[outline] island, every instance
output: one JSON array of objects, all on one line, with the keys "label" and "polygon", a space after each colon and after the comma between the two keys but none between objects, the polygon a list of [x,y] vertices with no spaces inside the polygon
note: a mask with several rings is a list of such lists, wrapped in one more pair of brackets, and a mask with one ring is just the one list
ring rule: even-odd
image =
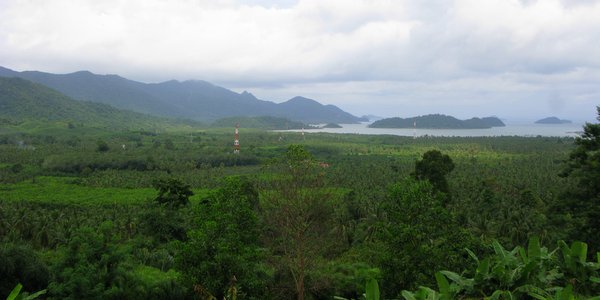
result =
[{"label": "island", "polygon": [[325,125],[320,128],[343,128],[343,127],[336,123],[329,123]]},{"label": "island", "polygon": [[549,117],[541,119],[535,122],[535,124],[565,124],[572,123],[572,121],[568,120],[560,119],[554,116],[550,117]]},{"label": "island", "polygon": [[440,114],[431,114],[427,115],[407,118],[402,118],[396,117],[383,119],[370,124],[369,127],[374,128],[412,128],[435,129],[488,129],[494,127],[502,127],[506,125],[498,118],[496,117],[473,118],[465,120],[460,120],[451,116]]},{"label": "island", "polygon": [[377,115],[373,115],[369,114],[371,115],[364,115],[360,118],[366,121],[365,122],[377,121],[378,120],[384,119],[384,117],[376,116]]}]

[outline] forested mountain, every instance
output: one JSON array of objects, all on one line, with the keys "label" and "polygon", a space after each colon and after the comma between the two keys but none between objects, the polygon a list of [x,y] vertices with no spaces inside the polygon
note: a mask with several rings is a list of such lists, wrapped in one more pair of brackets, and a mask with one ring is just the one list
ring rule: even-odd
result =
[{"label": "forested mountain", "polygon": [[377,128],[421,128],[444,129],[483,129],[495,127],[502,127],[506,125],[499,119],[495,117],[475,118],[464,120],[460,120],[451,116],[439,114],[431,114],[422,116],[407,118],[398,118],[400,117],[382,119],[373,123],[368,127]]},{"label": "forested mountain", "polygon": [[80,124],[87,126],[95,126],[128,128],[172,124],[180,121],[169,120],[164,118],[146,115],[139,113],[118,109],[106,104],[74,100],[48,87],[19,78],[10,78],[0,77],[0,118],[10,122],[37,121],[48,122],[69,122],[73,126]]},{"label": "forested mountain", "polygon": [[313,100],[301,97],[296,97],[280,104],[258,99],[249,92],[237,93],[204,81],[188,81],[180,82],[175,80],[152,84],[147,84],[126,79],[116,75],[99,75],[84,71],[67,74],[55,74],[32,71],[17,72],[12,70],[0,67],[0,76],[9,77],[19,77],[48,86],[74,99],[108,104],[114,107],[162,116],[183,117],[197,120],[212,121],[225,117],[238,116],[259,116],[270,115],[307,123],[325,123],[329,122],[344,123],[357,123],[360,119],[332,105],[323,105]]}]

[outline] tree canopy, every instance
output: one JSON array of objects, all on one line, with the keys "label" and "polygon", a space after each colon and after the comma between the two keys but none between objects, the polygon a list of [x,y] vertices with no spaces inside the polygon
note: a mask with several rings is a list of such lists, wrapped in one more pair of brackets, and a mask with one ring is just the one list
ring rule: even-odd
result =
[{"label": "tree canopy", "polygon": [[[574,178],[578,181],[577,189],[572,191],[567,195],[566,210],[570,211],[581,223],[574,233],[579,239],[587,241],[592,249],[596,250],[600,249],[600,124],[586,123],[581,136],[575,139],[576,147],[570,154],[566,170],[563,174]],[[600,121],[600,105],[597,109],[598,115],[597,120]]]},{"label": "tree canopy", "polygon": [[455,167],[455,165],[451,158],[437,150],[429,150],[423,154],[423,158],[415,163],[415,170],[413,174],[414,177],[419,180],[428,180],[433,186],[435,190],[446,193],[449,192],[448,184],[445,176],[449,174]]}]

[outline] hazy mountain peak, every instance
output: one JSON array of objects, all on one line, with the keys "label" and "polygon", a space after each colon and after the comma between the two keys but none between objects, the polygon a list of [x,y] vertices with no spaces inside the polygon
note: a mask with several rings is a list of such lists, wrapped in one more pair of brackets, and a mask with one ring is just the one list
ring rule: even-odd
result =
[{"label": "hazy mountain peak", "polygon": [[186,80],[179,83],[181,83],[187,85],[201,86],[216,87],[218,88],[219,87],[207,81],[201,80],[192,79],[190,80]]},{"label": "hazy mountain peak", "polygon": [[287,101],[303,101],[307,100],[311,101],[310,100],[314,101],[314,100],[304,97],[300,96],[296,96],[292,98]]},{"label": "hazy mountain peak", "polygon": [[312,99],[307,98],[300,96],[296,96],[292,98],[285,102],[283,103],[298,104],[317,104],[321,106],[322,104]]},{"label": "hazy mountain peak", "polygon": [[253,99],[257,100],[257,99],[252,93],[248,92],[245,89],[240,95],[244,97],[244,98]]},{"label": "hazy mountain peak", "polygon": [[79,71],[71,73],[71,75],[83,75],[90,76],[97,75],[89,71],[85,70],[80,70],[82,71]]}]

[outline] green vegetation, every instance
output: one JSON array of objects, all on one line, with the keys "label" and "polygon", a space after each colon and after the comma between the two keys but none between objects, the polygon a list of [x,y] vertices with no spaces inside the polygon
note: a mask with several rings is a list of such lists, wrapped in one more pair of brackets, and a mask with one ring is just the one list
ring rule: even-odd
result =
[{"label": "green vegetation", "polygon": [[439,150],[430,150],[423,154],[423,159],[419,160],[415,163],[415,171],[413,174],[416,179],[429,181],[438,192],[449,193],[448,183],[447,182],[446,177],[455,167],[455,165],[450,157],[441,153]]},{"label": "green vegetation", "polygon": [[506,125],[499,119],[495,117],[475,118],[464,120],[460,120],[450,116],[438,114],[429,115],[407,118],[400,118],[396,117],[392,118],[388,118],[376,121],[369,125],[369,127],[376,128],[423,128],[446,129],[483,129],[495,127],[502,127]]},{"label": "green vegetation", "polygon": [[[41,85],[23,79],[0,77],[0,118],[6,124],[24,124],[31,123],[43,126],[49,123],[71,129],[82,127],[127,128],[148,128],[171,127],[186,124],[182,121],[171,120],[118,109],[105,104],[74,100],[56,91]],[[193,125],[198,126],[200,123],[186,122]]]},{"label": "green vegetation", "polygon": [[21,295],[47,290],[41,297],[56,299],[350,299],[589,299],[600,295],[598,219],[600,124],[587,124],[581,138],[520,137],[426,138],[277,132],[240,128],[241,154],[233,154],[233,128],[195,128],[181,124],[162,130],[93,127],[31,126],[26,121],[3,125],[0,140],[0,297],[6,297],[21,283]]},{"label": "green vegetation", "polygon": [[176,179],[160,179],[155,181],[153,185],[158,191],[158,195],[155,199],[156,202],[162,205],[165,205],[172,208],[175,207],[175,208],[188,205],[189,203],[189,199],[193,194],[193,193],[189,185],[187,185]]},{"label": "green vegetation", "polygon": [[306,124],[300,122],[290,121],[289,119],[269,116],[260,116],[258,117],[233,117],[223,118],[216,121],[212,123],[212,126],[217,127],[227,127],[231,128],[238,124],[242,127],[247,128],[253,128],[269,130],[281,130],[292,129],[313,128]]},{"label": "green vegetation", "polygon": [[538,237],[531,237],[527,248],[518,246],[509,252],[496,241],[492,243],[493,253],[480,260],[473,252],[467,250],[469,254],[476,264],[472,269],[466,270],[460,274],[449,271],[436,272],[435,277],[439,291],[425,287],[421,287],[415,292],[403,291],[402,295],[406,300],[421,299],[461,299],[465,298],[506,299],[599,299],[600,291],[600,252],[597,261],[587,261],[587,244],[580,242],[574,242],[570,247],[563,241],[558,242],[559,247],[553,251],[541,246]]},{"label": "green vegetation", "polygon": [[[563,196],[567,200],[562,203],[562,208],[571,213],[576,221],[580,223],[580,226],[576,227],[572,234],[578,238],[590,242],[594,251],[600,251],[600,212],[600,124],[591,124],[589,123],[584,126],[584,131],[582,135],[575,140],[576,147],[571,153],[569,157],[569,162],[563,174],[564,175],[577,179],[577,189],[570,190],[568,194]],[[600,122],[600,107],[598,107],[598,119]]]},{"label": "green vegetation", "polygon": [[202,202],[198,208],[197,219],[193,222],[198,226],[186,234],[188,238],[184,245],[177,263],[184,274],[187,282],[213,295],[218,299],[231,299],[234,294],[241,298],[254,299],[267,299],[270,293],[266,287],[272,280],[272,273],[269,266],[264,262],[266,257],[260,243],[259,224],[255,210],[258,205],[258,192],[249,181],[236,177],[225,179],[223,187],[219,188]]}]

